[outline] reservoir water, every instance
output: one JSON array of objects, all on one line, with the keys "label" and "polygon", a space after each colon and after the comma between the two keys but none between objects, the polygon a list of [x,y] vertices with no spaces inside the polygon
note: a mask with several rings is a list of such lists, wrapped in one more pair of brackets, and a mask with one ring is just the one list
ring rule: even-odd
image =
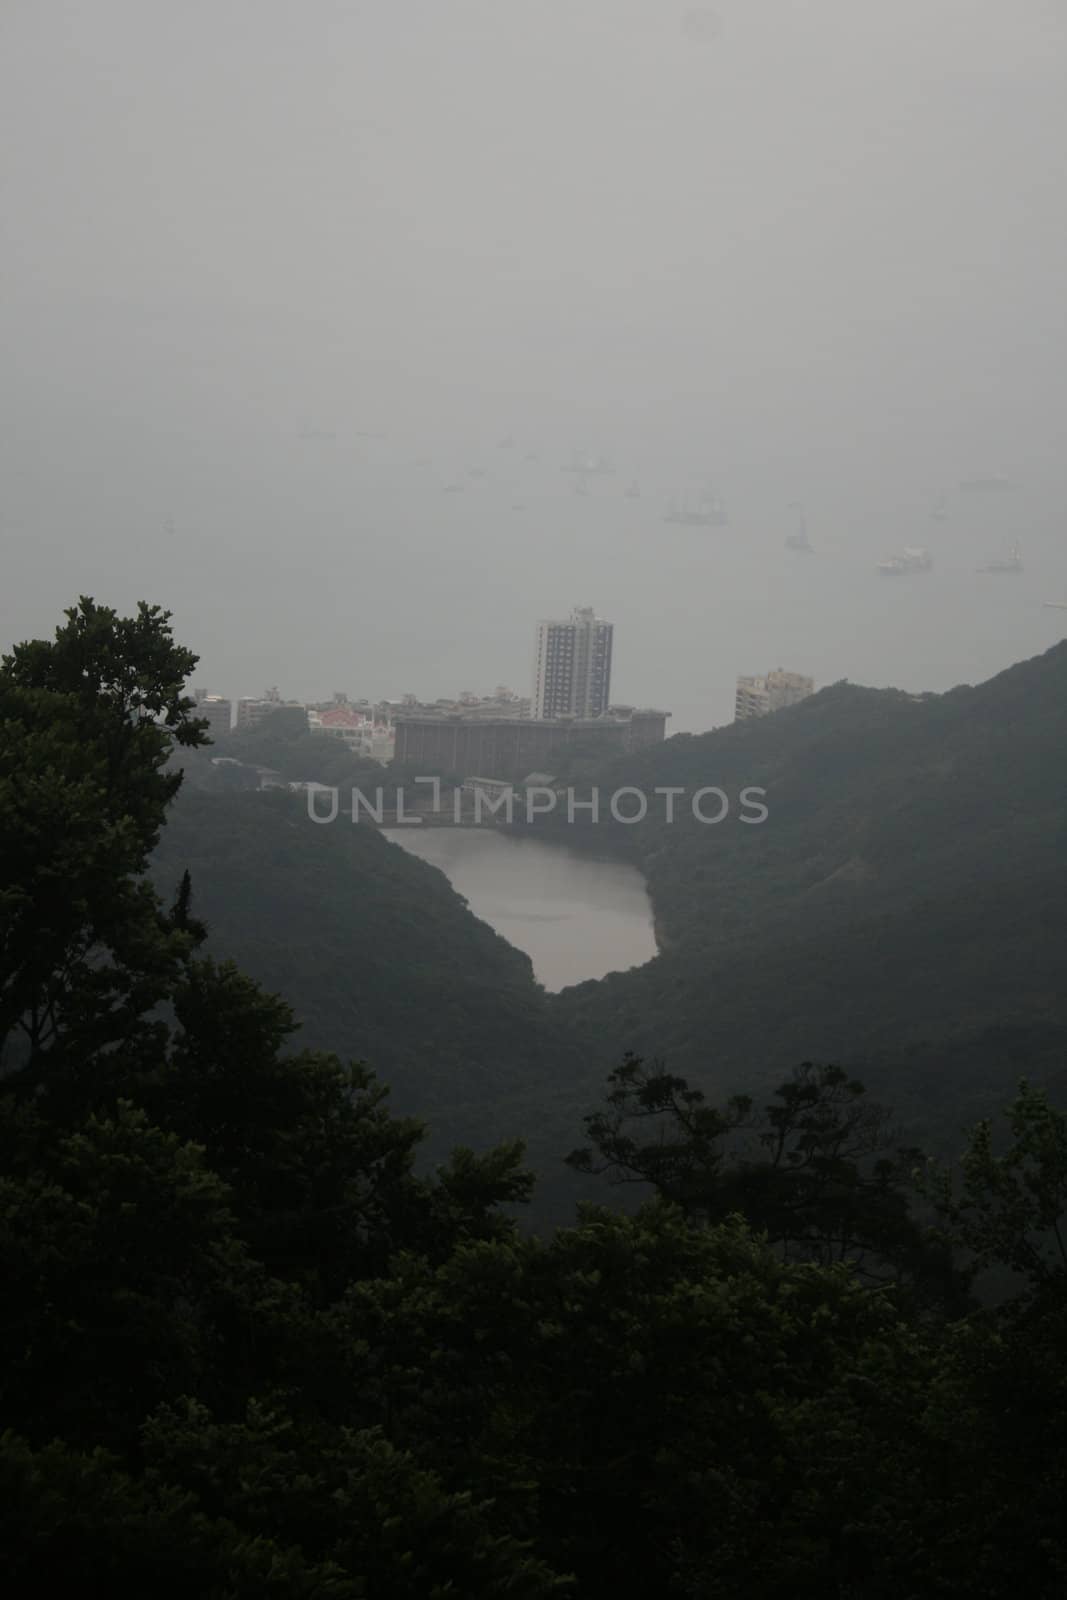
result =
[{"label": "reservoir water", "polygon": [[443,871],[475,915],[492,926],[506,940],[530,956],[537,980],[551,991],[645,963],[656,954],[651,907],[641,874],[625,864],[597,859],[543,841],[506,835],[493,828],[409,827],[385,830],[392,841]]}]

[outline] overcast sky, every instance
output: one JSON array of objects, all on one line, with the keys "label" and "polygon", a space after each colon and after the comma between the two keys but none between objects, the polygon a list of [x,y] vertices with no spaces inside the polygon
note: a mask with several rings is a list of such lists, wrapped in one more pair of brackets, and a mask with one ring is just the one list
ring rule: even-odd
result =
[{"label": "overcast sky", "polygon": [[[713,9],[656,0],[4,0],[0,10],[3,311],[0,644],[50,631],[79,591],[124,608],[143,597],[169,606],[212,691],[438,695],[528,684],[535,621],[587,603],[616,622],[616,698],[671,708],[677,728],[703,728],[730,717],[734,675],[781,665],[831,678],[932,689],[982,678],[1062,637],[1066,615],[1041,605],[1067,596],[1065,517],[1067,9],[1056,0],[719,0]],[[708,482],[728,503],[729,531],[679,529],[662,521],[667,502]],[[579,497],[561,467],[575,450],[605,453],[618,469]],[[875,564],[906,544],[931,547],[930,575],[887,581]],[[1005,472],[1022,486],[1006,496],[957,493],[961,477]],[[1024,576],[996,579],[974,570],[1020,539]],[[815,555],[785,551],[795,500],[804,502]],[[949,518],[928,515],[943,490]]]}]

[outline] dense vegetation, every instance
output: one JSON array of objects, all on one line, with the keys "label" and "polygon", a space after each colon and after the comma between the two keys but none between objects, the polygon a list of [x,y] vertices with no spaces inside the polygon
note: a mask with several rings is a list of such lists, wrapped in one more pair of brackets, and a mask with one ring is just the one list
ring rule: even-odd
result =
[{"label": "dense vegetation", "polygon": [[[840,684],[785,712],[697,737],[682,735],[599,773],[605,795],[624,784],[643,789],[721,787],[733,801],[732,814],[716,827],[699,824],[682,798],[670,826],[656,800],[642,824],[565,827],[567,844],[614,850],[641,868],[649,884],[663,954],[643,969],[565,991],[551,1007],[604,1071],[626,1050],[665,1056],[672,1070],[700,1077],[721,1094],[750,1083],[757,1062],[764,1087],[804,1054],[844,1060],[893,1101],[916,1132],[940,1139],[1004,1098],[1021,1071],[1046,1082],[1063,1071],[1067,1050],[1067,644],[979,686],[921,698]],[[769,818],[758,827],[739,823],[737,797],[748,784],[765,789]],[[561,825],[551,816],[534,825],[548,836]]]},{"label": "dense vegetation", "polygon": [[[634,1217],[591,1205],[549,1238],[523,1237],[505,1213],[531,1190],[518,1146],[455,1153],[430,1174],[416,1171],[420,1126],[392,1115],[366,1066],[291,1045],[291,1012],[231,965],[205,957],[197,885],[184,876],[168,904],[145,875],[177,787],[171,747],[195,748],[202,731],[181,688],[194,663],[153,608],[124,620],[83,600],[52,641],[21,646],[0,665],[0,1253],[4,1278],[0,1475],[7,1592],[387,1600],[714,1597],[863,1600],[1063,1594],[1067,1557],[1060,1521],[1067,1471],[1063,1338],[1067,1328],[1067,1118],[1023,1085],[1002,1127],[979,1126],[954,1172],[897,1149],[890,1120],[839,1067],[805,1065],[760,1109],[750,1096],[713,1107],[683,1079],[631,1057],[618,1067],[571,1163],[653,1192]],[[389,882],[390,849],[375,839],[360,859],[377,892]],[[1010,1276],[1010,1292],[982,1310],[970,1295],[990,1269]]]},{"label": "dense vegetation", "polygon": [[551,1021],[528,959],[471,914],[442,873],[393,843],[364,819],[319,826],[309,821],[304,797],[271,791],[220,796],[182,790],[153,860],[152,874],[162,893],[171,895],[187,869],[195,885],[197,910],[211,929],[211,951],[230,957],[269,989],[286,993],[300,1018],[304,1043],[370,1059],[388,1081],[398,1109],[430,1119],[435,1152],[452,1142],[502,1138],[552,1115],[552,1127],[542,1129],[541,1152],[557,1166],[582,1102],[565,1095],[569,1121],[551,1103],[577,1073],[578,1053]]}]

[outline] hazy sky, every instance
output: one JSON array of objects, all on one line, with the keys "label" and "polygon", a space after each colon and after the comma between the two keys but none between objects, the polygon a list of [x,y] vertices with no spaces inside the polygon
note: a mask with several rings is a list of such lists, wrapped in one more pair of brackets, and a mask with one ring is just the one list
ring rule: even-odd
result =
[{"label": "hazy sky", "polygon": [[[535,621],[589,603],[616,622],[616,697],[671,708],[679,729],[728,719],[735,675],[781,664],[829,678],[940,688],[986,676],[1062,637],[1067,613],[1041,609],[1044,598],[1066,598],[1067,8],[1058,0],[727,0],[711,8],[649,0],[6,0],[0,8],[3,305],[0,644],[50,630],[79,591],[124,608],[145,597],[172,608],[180,637],[203,654],[197,679],[219,693],[443,694],[505,682],[527,690]],[[708,480],[727,499],[734,526],[719,534],[664,525],[665,501]],[[579,498],[560,467],[575,449],[605,452],[619,469]],[[880,580],[875,562],[906,544],[929,544],[936,566],[926,578]],[[1023,485],[1010,497],[956,496],[960,477],[1007,472]],[[1018,536],[1027,566],[1018,580],[974,572]],[[805,503],[815,556],[784,551],[796,499]],[[947,522],[928,518],[938,491],[951,495]]]}]

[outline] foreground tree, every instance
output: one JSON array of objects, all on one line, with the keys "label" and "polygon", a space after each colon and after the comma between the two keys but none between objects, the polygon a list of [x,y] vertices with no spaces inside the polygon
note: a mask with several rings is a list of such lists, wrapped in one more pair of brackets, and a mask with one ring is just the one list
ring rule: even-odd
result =
[{"label": "foreground tree", "polygon": [[867,1101],[864,1086],[838,1066],[803,1063],[760,1109],[749,1096],[734,1096],[721,1109],[707,1104],[702,1093],[656,1064],[629,1057],[610,1075],[606,1109],[585,1118],[589,1145],[570,1154],[568,1164],[584,1174],[606,1174],[611,1182],[649,1185],[693,1219],[712,1223],[738,1213],[780,1249],[784,1259],[831,1264],[845,1261],[868,1282],[904,1284],[923,1299],[960,1310],[967,1302],[967,1276],[955,1266],[944,1236],[918,1221],[911,1210],[912,1175],[922,1159],[918,1150],[899,1148],[888,1108]]},{"label": "foreground tree", "polygon": [[[144,605],[127,619],[83,599],[53,640],[22,645],[0,663],[0,1261],[6,1300],[0,1331],[0,1402],[7,1427],[5,1526],[9,1571],[51,1575],[59,1586],[130,1584],[157,1564],[173,1564],[176,1592],[364,1595],[370,1582],[378,1592],[548,1596],[558,1582],[494,1517],[362,1427],[369,1409],[356,1395],[338,1395],[346,1364],[324,1309],[356,1281],[384,1272],[398,1251],[440,1262],[466,1240],[504,1238],[515,1232],[498,1208],[529,1193],[518,1145],[480,1157],[462,1151],[432,1180],[414,1174],[420,1125],[391,1117],[370,1072],[327,1055],[288,1050],[296,1026],[289,1009],[229,966],[203,959],[187,874],[167,910],[143,874],[182,776],[171,755],[203,738],[182,684],[196,658],[173,644],[168,614]],[[279,1459],[260,1429],[248,1444],[252,1474],[293,1473],[276,1503],[293,1511],[277,1542],[255,1520],[244,1483],[220,1495],[227,1438],[214,1421],[247,1415],[259,1395],[273,1395],[299,1448]],[[179,1491],[162,1466],[169,1408],[182,1407],[207,1475]],[[313,1537],[302,1520],[308,1474],[327,1447],[334,1464],[316,1480],[333,1507],[332,1530]],[[332,1410],[356,1428],[348,1444],[326,1418]],[[93,1534],[80,1503],[98,1508]]]},{"label": "foreground tree", "polygon": [[146,1033],[145,1016],[165,995],[198,933],[178,907],[167,913],[142,875],[182,776],[165,768],[172,748],[202,743],[206,724],[193,717],[195,704],[181,689],[197,658],[173,642],[169,614],[142,602],[135,617],[123,619],[84,596],[52,640],[22,644],[0,662],[0,1071],[18,1072],[26,1089],[58,1076],[87,1075],[103,1053]]}]

